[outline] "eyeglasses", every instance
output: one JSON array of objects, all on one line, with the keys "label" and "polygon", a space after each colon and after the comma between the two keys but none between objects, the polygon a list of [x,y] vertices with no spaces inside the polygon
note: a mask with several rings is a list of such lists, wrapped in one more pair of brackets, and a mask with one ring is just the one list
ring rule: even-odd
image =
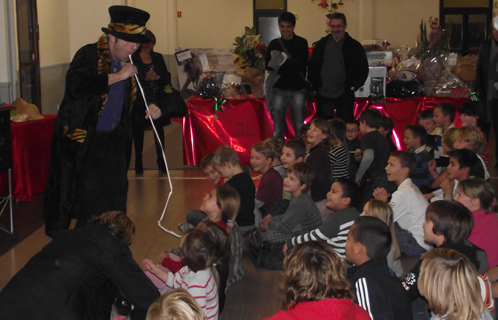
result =
[{"label": "eyeglasses", "polygon": [[356,129],[347,129],[346,132],[354,133],[359,131]]}]

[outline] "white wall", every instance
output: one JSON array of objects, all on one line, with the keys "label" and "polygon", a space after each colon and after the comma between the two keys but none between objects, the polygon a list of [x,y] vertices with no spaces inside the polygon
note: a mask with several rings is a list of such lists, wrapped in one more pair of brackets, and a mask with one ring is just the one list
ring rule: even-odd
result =
[{"label": "white wall", "polygon": [[[40,55],[40,64],[41,68],[48,66],[65,63],[71,59],[69,43],[70,43],[70,27],[68,11],[68,0],[37,0],[38,18],[40,37],[39,45]],[[57,13],[57,20],[54,19],[54,13]]]},{"label": "white wall", "polygon": [[7,4],[7,0],[0,0],[0,83],[9,81],[9,77],[8,60],[7,61],[8,55],[7,45],[8,41],[7,15],[6,8]]}]

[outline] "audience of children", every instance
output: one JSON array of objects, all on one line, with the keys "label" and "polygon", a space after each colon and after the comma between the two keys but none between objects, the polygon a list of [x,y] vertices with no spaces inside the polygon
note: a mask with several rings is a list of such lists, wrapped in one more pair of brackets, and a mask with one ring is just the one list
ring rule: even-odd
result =
[{"label": "audience of children", "polygon": [[[275,204],[282,193],[282,179],[279,173],[272,167],[275,156],[274,145],[271,140],[264,140],[266,141],[259,142],[251,147],[250,164],[255,172],[260,172],[262,176],[257,193],[256,191],[255,204],[256,208],[259,209],[260,216],[264,217],[268,214],[270,214]],[[256,221],[257,223],[261,221]]]},{"label": "audience of children", "polygon": [[362,135],[361,144],[361,161],[356,176],[356,182],[361,186],[360,191],[360,199],[357,205],[358,210],[362,210],[363,206],[372,198],[373,191],[378,187],[383,187],[389,191],[393,191],[394,186],[387,182],[384,169],[388,161],[390,152],[386,138],[378,131],[382,124],[382,117],[380,112],[376,109],[367,109],[360,115],[360,131]]},{"label": "audience of children", "polygon": [[429,152],[427,150],[427,134],[423,126],[417,125],[407,125],[404,135],[404,142],[407,149],[414,154],[417,162],[416,168],[411,177],[413,183],[419,188],[424,187],[425,190],[429,189],[434,181],[434,178],[429,170],[429,164],[433,159]]},{"label": "audience of children", "polygon": [[431,161],[429,164],[429,170],[431,174],[435,179],[431,187],[435,189],[439,188],[442,181],[447,179],[449,173],[445,170],[449,164],[449,154],[454,151],[453,147],[454,143],[454,134],[457,129],[453,128],[447,129],[442,137],[442,154],[438,160]]},{"label": "audience of children", "polygon": [[308,191],[312,185],[314,180],[314,175],[313,170],[309,164],[300,162],[294,164],[287,169],[286,177],[284,181],[283,189],[291,194],[291,200],[289,206],[283,215],[275,216],[267,215],[261,222],[259,228],[262,232],[262,239],[271,243],[282,243],[282,244],[297,234],[309,232],[319,226],[322,222],[318,209],[308,193]]},{"label": "audience of children", "polygon": [[[424,224],[424,238],[426,242],[434,244],[438,248],[455,250],[466,256],[476,269],[481,287],[482,301],[486,303],[486,307],[493,313],[495,309],[494,302],[491,296],[489,280],[487,274],[489,267],[485,252],[480,248],[467,240],[473,228],[473,220],[471,212],[461,204],[453,201],[442,200],[431,203],[427,208]],[[419,312],[424,312],[426,308],[426,303],[419,299],[420,295],[418,284],[420,269],[423,259],[421,259],[405,277],[403,284],[409,295],[412,301],[416,299]]]},{"label": "audience of children", "polygon": [[[388,164],[385,169],[388,180],[394,182],[398,188],[392,195],[389,204],[393,210],[393,217],[396,237],[401,252],[411,256],[419,255],[424,252],[431,249],[431,246],[425,243],[422,225],[424,220],[425,211],[428,203],[424,196],[420,191],[413,183],[409,177],[415,169],[416,165],[416,160],[414,155],[407,151],[393,151],[389,159]],[[389,194],[384,188],[377,188],[374,192],[374,197],[378,200],[387,201]]]},{"label": "audience of children", "polygon": [[284,276],[285,304],[288,311],[281,311],[267,320],[318,319],[330,320],[334,319],[367,320],[372,319],[366,311],[352,301],[354,296],[351,290],[351,286],[346,278],[342,259],[337,255],[331,247],[324,242],[312,241],[297,245],[290,255],[284,259]]},{"label": "audience of children", "polygon": [[216,150],[213,162],[214,167],[224,178],[229,180],[225,183],[237,191],[240,197],[240,208],[235,220],[240,229],[242,234],[250,230],[255,228],[255,217],[254,213],[255,203],[255,186],[249,174],[248,174],[243,170],[236,152],[228,146],[221,146]]},{"label": "audience of children", "polygon": [[349,232],[347,237],[346,248],[346,259],[355,265],[347,270],[347,276],[350,283],[355,289],[355,301],[368,312],[372,320],[379,319],[412,319],[412,313],[410,300],[400,281],[390,269],[387,264],[386,257],[392,246],[391,232],[386,224],[378,218],[365,216],[356,219]]},{"label": "audience of children", "polygon": [[307,136],[309,147],[309,154],[304,161],[309,164],[313,170],[314,174],[314,180],[311,186],[311,197],[315,203],[326,198],[326,195],[333,181],[332,178],[332,170],[329,158],[329,151],[331,144],[331,135],[329,125],[327,120],[317,118],[312,121],[308,130]]},{"label": "audience of children", "polygon": [[153,261],[146,259],[142,262],[145,271],[149,271],[165,283],[168,287],[173,289],[182,288],[186,289],[195,299],[204,312],[207,319],[218,319],[219,310],[218,299],[218,286],[217,288],[218,274],[213,264],[215,260],[215,246],[207,234],[197,229],[190,229],[185,232],[181,239],[180,248],[180,253],[181,261],[185,266],[175,273],[168,272],[156,265]]},{"label": "audience of children", "polygon": [[151,305],[146,316],[146,320],[204,320],[205,316],[203,311],[192,296],[185,289],[179,288],[170,291],[161,296],[158,300]]},{"label": "audience of children", "polygon": [[329,121],[331,137],[331,146],[329,152],[329,156],[332,172],[332,181],[334,181],[341,177],[345,178],[349,178],[349,156],[345,137],[346,131],[346,125],[344,121],[340,119],[334,118]]},{"label": "audience of children", "polygon": [[432,313],[431,320],[458,320],[462,319],[471,320],[492,320],[493,318],[483,304],[480,293],[478,277],[475,269],[465,256],[453,250],[443,249],[435,249],[425,254],[420,270],[420,278],[418,282],[419,289],[422,295],[427,299],[429,307]]},{"label": "audience of children", "polygon": [[358,163],[355,158],[355,151],[361,148],[359,136],[360,135],[359,122],[355,120],[346,123],[346,132],[347,146],[350,156],[349,162],[350,166],[349,169],[350,177],[354,179],[356,175],[358,168]]},{"label": "audience of children", "polygon": [[385,202],[376,199],[372,199],[364,205],[363,211],[359,216],[371,216],[379,219],[385,223],[389,228],[391,232],[392,243],[391,248],[387,256],[387,261],[388,265],[398,278],[402,277],[405,273],[400,260],[401,254],[396,238],[394,229],[393,214],[391,207]]},{"label": "audience of children", "polygon": [[342,259],[345,259],[345,249],[348,231],[351,226],[360,213],[356,210],[355,205],[358,198],[358,193],[359,187],[351,180],[344,178],[340,178],[332,184],[330,191],[327,195],[326,207],[333,212],[317,229],[311,231],[289,239],[283,249],[284,256],[297,245],[300,243],[311,241],[323,241],[329,244]]}]

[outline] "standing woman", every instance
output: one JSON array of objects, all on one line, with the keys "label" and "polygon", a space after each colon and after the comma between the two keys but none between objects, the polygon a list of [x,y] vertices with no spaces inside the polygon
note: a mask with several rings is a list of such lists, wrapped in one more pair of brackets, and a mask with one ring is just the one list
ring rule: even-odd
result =
[{"label": "standing woman", "polygon": [[[165,86],[170,84],[171,76],[167,68],[162,55],[153,51],[156,42],[156,38],[150,30],[146,30],[146,36],[151,42],[141,44],[139,49],[132,57],[135,66],[138,72],[138,77],[144,90],[145,96],[148,104],[153,103],[160,105],[160,92]],[[136,174],[143,174],[142,156],[144,135],[145,128],[150,128],[150,120],[145,120],[145,104],[140,92],[133,110],[133,136],[135,151],[135,170]],[[164,133],[163,126],[171,124],[170,119],[166,117],[162,117],[154,121],[154,124],[163,146],[164,146]],[[158,168],[162,172],[166,172],[166,169],[162,154],[162,150],[154,134]]]},{"label": "standing woman", "polygon": [[[485,112],[486,124],[484,124],[482,129],[486,136],[487,140],[489,140],[490,127],[492,121],[495,134],[498,138],[498,72],[497,68],[498,64],[498,28],[495,27],[495,21],[498,22],[498,18],[495,17],[490,27],[489,38],[480,46],[476,72],[475,91],[482,102]],[[495,154],[498,155],[498,148]],[[498,163],[494,165],[496,167]]]}]

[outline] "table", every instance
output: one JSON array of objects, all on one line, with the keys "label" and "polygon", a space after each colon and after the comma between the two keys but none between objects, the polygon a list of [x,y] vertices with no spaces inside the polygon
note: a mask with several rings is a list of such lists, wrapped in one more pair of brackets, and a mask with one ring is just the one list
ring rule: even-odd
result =
[{"label": "table", "polygon": [[[44,115],[44,119],[17,123],[11,123],[12,161],[12,184],[13,198],[19,201],[32,201],[34,195],[44,192],[49,171],[52,140],[52,136],[56,115]],[[0,194],[8,193],[7,178],[6,172],[0,175]]]},{"label": "table", "polygon": [[[215,103],[213,99],[192,98],[187,102],[188,112],[183,121],[183,157],[185,165],[200,165],[202,157],[208,153],[213,152],[221,145],[228,145],[236,150],[242,163],[249,164],[251,146],[256,143],[272,136],[273,130],[273,123],[270,112],[266,110],[266,101],[261,99],[251,99],[229,100],[222,105],[224,112],[216,112],[218,119],[214,115],[214,110]],[[453,103],[457,109],[464,103],[471,99],[458,98],[426,97],[415,97],[411,98],[387,98],[385,103],[376,102],[371,106],[367,98],[357,98],[355,104],[355,117],[359,118],[362,111],[368,108],[376,108],[394,120],[395,125],[393,139],[399,150],[404,148],[403,142],[405,126],[416,123],[417,114],[424,109],[431,109],[437,104],[445,102]],[[309,122],[313,118],[316,109],[314,101],[308,101],[305,122]],[[295,138],[289,113],[287,119],[286,139]],[[455,119],[455,124],[459,127],[460,121],[458,113]]]}]

